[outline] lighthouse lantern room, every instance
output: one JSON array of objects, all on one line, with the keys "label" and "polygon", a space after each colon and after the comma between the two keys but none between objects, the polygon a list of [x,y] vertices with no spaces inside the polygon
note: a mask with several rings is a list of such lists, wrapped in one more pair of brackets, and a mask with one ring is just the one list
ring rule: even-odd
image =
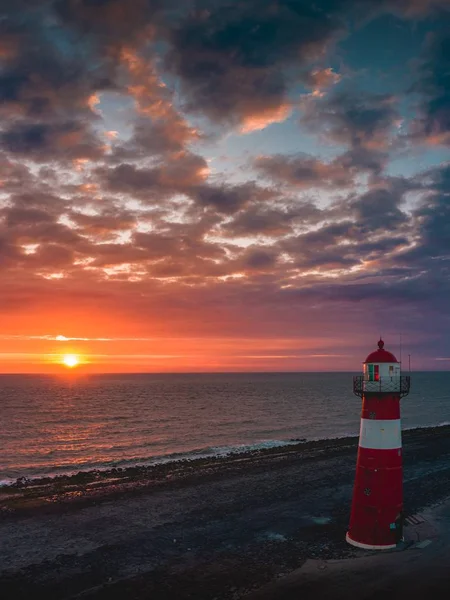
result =
[{"label": "lighthouse lantern room", "polygon": [[400,364],[392,353],[384,349],[384,342],[380,338],[377,350],[369,354],[364,363],[363,376],[354,377],[353,393],[362,398],[362,412],[356,472],[349,529],[346,538],[348,543],[360,548],[381,550],[393,548],[402,539],[403,499],[402,451],[400,413],[400,398],[409,394],[410,377],[401,375]]}]

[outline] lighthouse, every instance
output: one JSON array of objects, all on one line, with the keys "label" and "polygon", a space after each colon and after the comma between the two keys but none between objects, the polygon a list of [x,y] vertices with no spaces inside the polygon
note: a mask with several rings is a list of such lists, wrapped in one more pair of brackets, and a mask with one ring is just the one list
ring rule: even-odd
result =
[{"label": "lighthouse", "polygon": [[385,349],[383,341],[380,337],[377,350],[369,354],[363,364],[363,375],[354,377],[353,386],[354,394],[362,398],[362,410],[358,452],[350,521],[346,539],[348,543],[359,548],[377,550],[393,549],[402,538],[403,488],[402,454],[400,408],[400,399],[409,393],[410,377],[401,375],[401,366],[394,355]]}]

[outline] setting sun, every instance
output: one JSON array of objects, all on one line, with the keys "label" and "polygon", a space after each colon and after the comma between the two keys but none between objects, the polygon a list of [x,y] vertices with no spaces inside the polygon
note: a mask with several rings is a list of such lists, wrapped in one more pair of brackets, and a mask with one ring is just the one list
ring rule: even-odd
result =
[{"label": "setting sun", "polygon": [[64,365],[70,368],[76,367],[79,363],[79,358],[75,355],[69,354],[71,355],[66,355],[63,357],[63,361],[62,361]]}]

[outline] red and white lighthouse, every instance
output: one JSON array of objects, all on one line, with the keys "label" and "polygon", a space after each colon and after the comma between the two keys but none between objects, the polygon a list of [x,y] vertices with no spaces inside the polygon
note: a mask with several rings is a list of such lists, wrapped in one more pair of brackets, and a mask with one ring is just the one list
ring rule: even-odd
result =
[{"label": "red and white lighthouse", "polygon": [[384,348],[384,341],[380,338],[377,350],[369,354],[364,364],[363,376],[354,377],[353,389],[356,395],[362,397],[362,413],[354,490],[349,528],[346,537],[347,542],[359,548],[379,550],[394,548],[402,538],[403,486],[402,454],[400,408],[400,398],[409,394],[410,376],[401,376],[401,367],[395,356]]}]

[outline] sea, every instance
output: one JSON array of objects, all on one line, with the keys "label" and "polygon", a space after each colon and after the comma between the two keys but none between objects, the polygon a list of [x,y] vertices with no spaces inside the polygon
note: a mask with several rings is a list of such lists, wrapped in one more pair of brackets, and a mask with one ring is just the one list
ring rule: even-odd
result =
[{"label": "sea", "polygon": [[[0,483],[6,485],[21,477],[32,478],[62,475],[97,469],[101,470],[212,456],[225,456],[232,453],[290,444],[303,440],[341,437],[358,434],[361,400],[352,393],[352,373],[126,374],[53,376],[21,375],[0,375]],[[442,372],[416,372],[411,374],[411,394],[401,401],[403,429],[450,424],[450,371]]]}]

